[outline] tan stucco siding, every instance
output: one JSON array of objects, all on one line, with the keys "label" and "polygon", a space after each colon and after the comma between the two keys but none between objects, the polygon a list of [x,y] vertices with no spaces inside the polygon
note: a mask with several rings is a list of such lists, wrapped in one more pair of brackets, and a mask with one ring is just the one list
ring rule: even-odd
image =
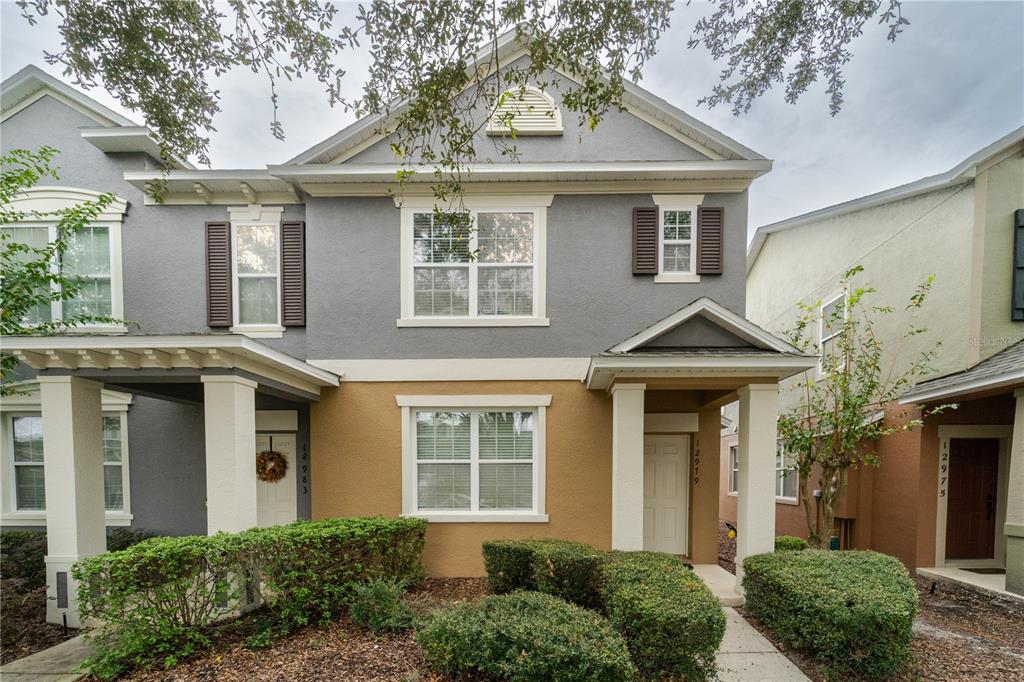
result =
[{"label": "tan stucco siding", "polygon": [[1013,231],[1014,210],[1024,208],[1024,152],[1019,150],[980,174],[976,182],[985,182],[985,204],[979,207],[979,214],[984,216],[984,263],[981,296],[980,338],[975,341],[979,360],[989,357],[1024,336],[1024,322],[1011,320]]},{"label": "tan stucco siding", "polygon": [[394,396],[421,394],[552,395],[551,405],[547,408],[546,475],[546,510],[550,520],[546,523],[431,523],[424,558],[428,574],[442,576],[473,576],[482,574],[481,542],[487,539],[509,537],[548,537],[571,538],[609,549],[611,540],[611,449],[612,403],[604,394],[588,391],[580,381],[518,381],[514,382],[468,382],[344,383],[340,389],[327,392],[311,412],[311,442],[313,477],[313,518],[378,514],[397,517],[402,511],[402,465],[401,413]]}]

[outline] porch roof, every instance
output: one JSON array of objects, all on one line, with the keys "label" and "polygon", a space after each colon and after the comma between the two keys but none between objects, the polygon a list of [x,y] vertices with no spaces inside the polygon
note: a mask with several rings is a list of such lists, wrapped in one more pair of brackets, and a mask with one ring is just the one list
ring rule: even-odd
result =
[{"label": "porch roof", "polygon": [[150,380],[163,376],[176,378],[233,372],[248,373],[265,380],[270,385],[277,385],[315,397],[319,395],[321,388],[339,385],[340,376],[264,345],[248,337],[232,334],[152,335],[107,336],[70,334],[58,336],[5,336],[0,339],[4,350],[35,370],[79,373],[112,383]]},{"label": "porch roof", "polygon": [[781,380],[812,368],[817,364],[817,357],[753,348],[689,348],[657,351],[641,351],[625,353],[602,353],[592,357],[585,381],[589,389],[607,389],[616,378],[625,377],[704,378],[757,377]]},{"label": "porch roof", "polygon": [[1006,348],[992,356],[965,370],[919,383],[899,400],[901,404],[928,402],[1003,388],[1009,389],[1024,384],[1024,339]]}]

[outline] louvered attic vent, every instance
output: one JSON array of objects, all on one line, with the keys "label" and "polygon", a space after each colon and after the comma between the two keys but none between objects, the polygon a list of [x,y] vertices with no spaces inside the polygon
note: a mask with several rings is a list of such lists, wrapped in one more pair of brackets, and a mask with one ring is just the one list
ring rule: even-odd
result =
[{"label": "louvered attic vent", "polygon": [[562,135],[563,131],[561,114],[552,97],[536,87],[530,86],[514,88],[504,93],[495,106],[488,124],[487,134],[500,136],[511,134],[513,127],[517,136],[529,136]]}]

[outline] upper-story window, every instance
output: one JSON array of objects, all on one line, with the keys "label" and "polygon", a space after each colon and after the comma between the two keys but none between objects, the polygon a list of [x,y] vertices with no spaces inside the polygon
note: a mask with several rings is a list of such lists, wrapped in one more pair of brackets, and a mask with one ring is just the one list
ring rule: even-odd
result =
[{"label": "upper-story window", "polygon": [[552,197],[512,197],[478,202],[467,199],[468,206],[457,211],[437,212],[430,206],[403,206],[402,273],[402,315],[398,326],[528,326],[545,325],[545,232],[546,208]]},{"label": "upper-story window", "polygon": [[786,453],[780,441],[777,449],[776,466],[776,489],[775,493],[777,498],[790,501],[795,501],[798,495],[799,479],[795,458],[791,455]]},{"label": "upper-story window", "polygon": [[281,336],[284,329],[282,325],[281,246],[281,230],[283,207],[252,206],[229,208],[231,220],[232,318],[234,322],[231,331],[256,336]]},{"label": "upper-story window", "polygon": [[[82,316],[123,318],[123,306],[121,258],[121,221],[127,205],[117,198],[94,222],[70,236],[68,248],[57,265],[65,276],[79,278],[78,292],[70,299],[37,304],[22,323],[30,325]],[[100,196],[92,191],[58,187],[36,187],[12,202],[13,209],[29,213],[36,211],[44,214],[69,208]],[[45,215],[34,215],[31,220],[0,226],[0,235],[35,249],[44,248],[58,237],[56,220],[45,220]],[[92,324],[80,326],[91,331],[125,331],[123,326]],[[18,256],[26,261],[37,259],[34,254],[23,253]]]},{"label": "upper-story window", "polygon": [[697,251],[696,237],[697,231],[698,209],[703,200],[703,195],[654,195],[654,199],[658,207],[658,273],[655,278],[655,282],[700,282],[695,263]]},{"label": "upper-story window", "polygon": [[835,347],[834,340],[841,332],[848,313],[846,291],[831,297],[824,302],[820,309],[818,345],[820,356],[818,371],[819,377],[824,371],[824,362],[825,354],[833,352]]}]

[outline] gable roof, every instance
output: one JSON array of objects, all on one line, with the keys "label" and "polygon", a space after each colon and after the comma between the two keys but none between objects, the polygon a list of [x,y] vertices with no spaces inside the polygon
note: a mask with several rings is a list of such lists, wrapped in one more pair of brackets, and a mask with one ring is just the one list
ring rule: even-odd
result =
[{"label": "gable roof", "polygon": [[759,350],[790,354],[803,355],[799,349],[717,303],[708,297],[703,297],[650,326],[609,349],[608,354],[623,354],[636,351],[660,336],[696,317],[702,317]]},{"label": "gable roof", "polygon": [[1024,384],[1024,341],[1020,341],[1006,348],[992,356],[965,370],[919,383],[899,400],[901,404],[920,403],[950,398],[979,391],[983,391]]},{"label": "gable roof", "polygon": [[[625,81],[623,104],[627,111],[639,116],[648,123],[677,138],[717,160],[766,160],[763,156],[687,114],[683,111],[635,84]],[[335,163],[351,156],[383,138],[379,130],[386,120],[386,116],[376,115],[363,117],[321,142],[304,151],[288,161],[286,165]],[[490,46],[481,50],[468,69],[473,70],[487,63],[495,48],[499,68],[526,54],[525,50],[516,39],[515,30],[509,30],[497,39],[496,48]],[[407,99],[396,103],[391,107],[393,111],[399,111],[410,105]],[[562,76],[575,81],[572,74],[559,72]]]},{"label": "gable roof", "polygon": [[[125,117],[77,89],[30,63],[0,84],[0,123],[45,96],[50,96],[94,121],[98,127],[80,128],[83,139],[104,152],[143,152],[156,159],[160,159],[160,144],[153,131]],[[182,169],[194,168],[189,162],[172,156],[172,167]]]},{"label": "gable roof", "polygon": [[903,199],[972,181],[977,173],[979,166],[994,157],[1024,142],[1024,125],[974,153],[947,171],[879,192],[759,227],[756,231],[748,249],[747,262],[747,273],[751,270],[769,236],[774,233]]}]

